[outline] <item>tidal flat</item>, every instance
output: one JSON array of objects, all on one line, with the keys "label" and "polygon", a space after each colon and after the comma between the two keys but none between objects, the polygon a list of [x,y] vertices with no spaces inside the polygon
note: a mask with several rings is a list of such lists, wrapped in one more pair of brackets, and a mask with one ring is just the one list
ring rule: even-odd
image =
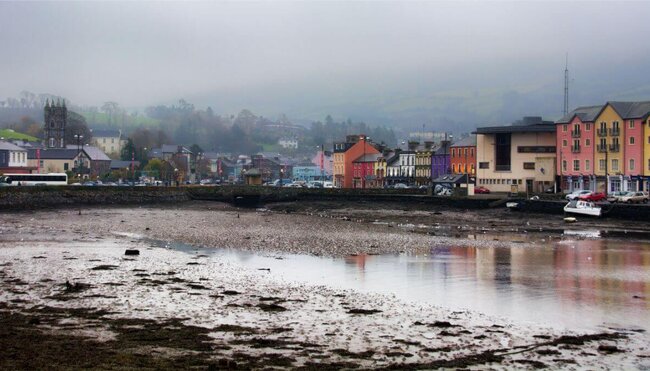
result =
[{"label": "tidal flat", "polygon": [[[285,253],[338,257],[363,254],[383,254],[454,243],[492,249],[514,243],[503,235],[505,230],[523,236],[527,220],[511,222],[499,217],[493,222],[503,226],[495,238],[475,239],[476,228],[469,228],[477,214],[447,211],[437,214],[427,211],[386,210],[381,213],[320,208],[296,210],[289,204],[254,210],[238,209],[223,204],[195,202],[174,206],[83,208],[0,214],[0,341],[4,354],[0,359],[1,369],[138,368],[176,369],[193,367],[213,369],[286,368],[294,369],[389,368],[521,368],[542,367],[579,369],[643,368],[650,366],[650,352],[647,334],[640,328],[559,329],[551,324],[523,322],[470,310],[449,309],[444,302],[431,304],[383,293],[365,292],[279,278],[269,273],[268,266],[246,266],[214,254],[205,254],[203,249],[238,249],[270,256],[281,262]],[[518,248],[533,248],[542,239],[556,238],[548,232],[517,242]],[[185,243],[189,248],[180,251],[171,245]],[[127,249],[139,251],[139,255],[124,255]],[[489,229],[488,221],[479,227]]]}]

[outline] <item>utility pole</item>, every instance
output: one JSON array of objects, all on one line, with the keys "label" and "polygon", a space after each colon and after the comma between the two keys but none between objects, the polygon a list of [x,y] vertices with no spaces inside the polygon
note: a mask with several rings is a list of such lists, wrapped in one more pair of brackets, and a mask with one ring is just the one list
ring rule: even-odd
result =
[{"label": "utility pole", "polygon": [[565,116],[568,114],[569,102],[569,81],[568,60],[568,52],[566,55],[565,73],[564,80],[565,78],[564,85],[564,99],[563,116]]}]

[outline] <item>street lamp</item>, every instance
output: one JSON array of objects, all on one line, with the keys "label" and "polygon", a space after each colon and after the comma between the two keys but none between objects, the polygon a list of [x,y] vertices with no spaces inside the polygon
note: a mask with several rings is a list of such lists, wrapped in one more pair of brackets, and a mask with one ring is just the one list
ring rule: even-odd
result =
[{"label": "street lamp", "polygon": [[77,157],[77,169],[80,177],[81,176],[83,175],[82,167],[83,169],[83,162],[80,157],[81,149],[81,140],[83,139],[83,135],[79,134],[74,134],[74,138],[76,139],[77,143],[78,150]]},{"label": "street lamp", "polygon": [[178,186],[178,169],[176,168],[174,168],[174,181],[176,182],[176,186]]},{"label": "street lamp", "polygon": [[[320,177],[321,182],[324,182],[324,146],[322,143],[320,146],[320,161],[321,179]],[[319,148],[319,146],[316,146],[316,148]]]}]

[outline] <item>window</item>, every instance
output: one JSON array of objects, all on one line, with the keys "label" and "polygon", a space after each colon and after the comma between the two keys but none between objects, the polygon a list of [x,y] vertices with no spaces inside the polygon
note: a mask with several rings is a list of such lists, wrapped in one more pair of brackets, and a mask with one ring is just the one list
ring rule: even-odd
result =
[{"label": "window", "polygon": [[591,129],[591,125],[590,123],[586,123],[585,125],[585,129],[586,131],[590,131]]},{"label": "window", "polygon": [[69,165],[66,161],[66,163],[64,163],[64,171],[70,170],[69,169]]},{"label": "window", "polygon": [[632,129],[635,127],[634,124],[634,120],[630,120],[629,123],[629,128]]},{"label": "window", "polygon": [[585,141],[585,146],[588,146],[586,147],[590,146],[590,140],[588,137]]},{"label": "window", "polygon": [[619,163],[618,159],[612,159],[611,162],[611,170],[614,171],[618,171],[619,169]]},{"label": "window", "polygon": [[[629,169],[630,171],[634,171],[635,169],[635,161],[634,159],[630,159],[629,162]],[[632,120],[631,122],[633,122]]]},{"label": "window", "polygon": [[489,169],[489,162],[480,162],[479,165],[479,169]]},{"label": "window", "polygon": [[535,168],[535,163],[533,162],[524,162],[523,165],[523,169],[528,170],[534,170]]},{"label": "window", "polygon": [[472,148],[470,148],[470,157],[473,157],[474,155],[474,149]]},{"label": "window", "polygon": [[569,131],[568,130],[568,126],[569,125],[565,124],[564,123],[562,131],[565,132]]},{"label": "window", "polygon": [[568,143],[568,142],[566,139],[562,141],[562,145],[563,147],[567,147]]},{"label": "window", "polygon": [[564,160],[562,162],[562,169],[565,173],[567,170],[567,162],[568,161]]},{"label": "window", "polygon": [[590,171],[590,160],[586,159],[588,160],[585,160],[585,169],[586,171]]},{"label": "window", "polygon": [[635,140],[634,137],[630,136],[632,137],[629,137],[629,143],[630,145],[634,145],[635,144]]},{"label": "window", "polygon": [[601,171],[605,171],[606,165],[606,161],[604,159],[600,159],[599,162],[599,170]]},{"label": "window", "polygon": [[648,161],[648,170],[650,170],[650,158]]},{"label": "window", "polygon": [[573,170],[576,171],[580,171],[580,161],[576,159],[577,160],[573,160]]},{"label": "window", "polygon": [[102,141],[103,144],[107,143],[106,142],[106,138],[103,138]]}]

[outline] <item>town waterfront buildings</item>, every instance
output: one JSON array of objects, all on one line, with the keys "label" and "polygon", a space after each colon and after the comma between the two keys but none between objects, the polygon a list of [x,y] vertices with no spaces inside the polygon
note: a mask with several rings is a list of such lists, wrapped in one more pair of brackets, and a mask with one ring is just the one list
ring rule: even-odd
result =
[{"label": "town waterfront buildings", "polygon": [[546,189],[553,186],[555,181],[556,151],[556,128],[554,122],[544,121],[538,117],[527,117],[518,125],[477,128],[477,185],[486,187],[494,192],[529,192],[542,192]]}]

